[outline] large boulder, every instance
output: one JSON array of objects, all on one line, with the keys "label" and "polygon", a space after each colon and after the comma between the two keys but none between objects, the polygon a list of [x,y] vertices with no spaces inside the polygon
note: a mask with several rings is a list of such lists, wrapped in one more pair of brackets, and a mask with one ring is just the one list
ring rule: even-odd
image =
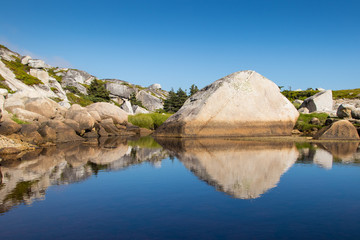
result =
[{"label": "large boulder", "polygon": [[308,109],[310,113],[313,112],[331,112],[333,107],[332,91],[331,90],[327,90],[318,93],[304,100],[305,101],[301,104],[300,108],[304,108],[303,107]]},{"label": "large boulder", "polygon": [[67,119],[71,119],[75,121],[79,124],[79,128],[81,132],[81,130],[87,131],[85,130],[91,130],[96,122],[96,121],[87,110],[88,109],[84,108],[77,104],[75,104],[66,112],[65,117]]},{"label": "large boulder", "polygon": [[145,107],[150,111],[154,111],[157,109],[161,109],[163,108],[163,104],[161,99],[154,96],[147,92],[143,90],[140,90],[136,96],[137,100],[141,101],[144,107]]},{"label": "large boulder", "polygon": [[103,121],[105,119],[111,118],[115,124],[126,124],[128,119],[128,113],[116,106],[112,104],[104,102],[97,102],[86,107],[88,111],[97,111]]},{"label": "large boulder", "polygon": [[43,68],[47,67],[46,66],[44,61],[39,59],[28,59],[28,65],[32,68],[38,69]]},{"label": "large boulder", "polygon": [[347,120],[342,120],[338,121],[333,123],[333,124],[322,129],[314,136],[314,139],[321,139],[319,140],[328,139],[339,139],[356,140],[360,139],[356,128]]},{"label": "large boulder", "polygon": [[107,90],[111,93],[110,94],[124,98],[125,98],[129,99],[131,94],[135,92],[135,91],[132,86],[124,82],[120,81],[114,81],[113,79],[113,82],[106,82],[106,86],[105,84],[106,90]]},{"label": "large boulder", "polygon": [[339,118],[351,118],[352,116],[352,111],[354,108],[354,106],[353,105],[345,104],[341,104],[338,108],[336,113]]},{"label": "large boulder", "polygon": [[44,84],[48,84],[49,82],[49,76],[48,72],[44,71],[46,70],[38,69],[30,69],[30,75],[31,75],[37,78],[43,82]]},{"label": "large boulder", "polygon": [[10,135],[19,132],[21,128],[21,125],[15,122],[9,118],[5,118],[0,124],[0,135]]},{"label": "large boulder", "polygon": [[157,83],[151,85],[150,84],[149,89],[153,90],[157,90],[161,89],[161,85]]},{"label": "large boulder", "polygon": [[32,112],[37,113],[48,118],[55,118],[56,114],[57,114],[58,110],[65,111],[67,110],[61,108],[64,108],[54,101],[50,99],[45,97],[40,97],[42,98],[32,98],[28,99],[25,103],[25,110],[31,111]]},{"label": "large boulder", "polygon": [[241,71],[229,75],[207,86],[188,99],[180,110],[169,118],[166,122],[159,127],[155,133],[158,136],[186,137],[231,136],[273,136],[290,135],[293,128],[299,115],[293,104],[284,97],[276,84],[254,71]]},{"label": "large boulder", "polygon": [[17,108],[13,109],[12,113],[16,115],[16,117],[23,121],[30,122],[42,122],[48,119],[44,116],[37,113],[20,108]]},{"label": "large boulder", "polygon": [[90,84],[93,79],[95,79],[95,77],[91,75],[86,72],[78,70],[73,69],[69,69],[65,74],[62,79],[62,80],[61,84],[64,88],[68,86],[77,88],[82,94],[87,94],[87,90],[86,89],[82,84]]},{"label": "large boulder", "polygon": [[137,105],[133,105],[135,106],[132,106],[133,112],[135,114],[139,114],[143,113],[145,114],[149,113],[149,111]]}]

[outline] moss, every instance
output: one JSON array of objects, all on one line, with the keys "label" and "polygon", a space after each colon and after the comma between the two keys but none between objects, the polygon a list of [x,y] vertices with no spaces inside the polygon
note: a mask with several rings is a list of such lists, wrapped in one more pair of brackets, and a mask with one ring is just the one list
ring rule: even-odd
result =
[{"label": "moss", "polygon": [[[56,75],[55,70],[57,69],[55,68],[49,68],[51,69],[47,69],[49,76],[50,76],[56,79],[56,82],[57,80],[60,84],[62,82],[62,78],[64,77]],[[63,70],[58,71],[61,72],[65,70]]]},{"label": "moss", "polygon": [[148,113],[150,114],[143,114],[129,115],[128,117],[128,121],[133,124],[140,127],[149,129],[153,130],[156,129],[172,115],[172,114],[152,113]]},{"label": "moss", "polygon": [[84,107],[89,105],[93,103],[93,101],[92,101],[85,97],[87,96],[80,95],[82,96],[78,96],[73,93],[66,93],[67,97],[71,104],[78,104]]},{"label": "moss", "polygon": [[32,76],[27,73],[30,69],[28,66],[21,64],[21,60],[19,58],[15,57],[15,61],[9,61],[2,59],[1,59],[6,66],[8,68],[15,74],[16,78],[17,79],[21,81],[27,85],[30,85],[43,84],[41,80],[37,78]]},{"label": "moss", "polygon": [[16,114],[14,114],[11,118],[13,121],[19,124],[29,124],[29,122],[25,121],[22,120],[18,118]]},{"label": "moss", "polygon": [[49,88],[55,93],[58,93],[59,91],[57,88],[53,87]]},{"label": "moss", "polygon": [[360,88],[356,88],[358,89],[339,90],[336,90],[332,91],[333,95],[333,98],[336,99],[347,98],[351,99],[356,98],[360,98]]},{"label": "moss", "polygon": [[[298,129],[299,131],[307,133],[308,132],[312,131],[313,128],[322,129],[320,128],[324,127],[325,122],[328,117],[328,114],[324,113],[318,113],[304,114],[300,113],[300,115],[295,125],[295,129]],[[315,125],[310,123],[311,119],[315,117],[318,118],[320,121],[320,125]]]}]

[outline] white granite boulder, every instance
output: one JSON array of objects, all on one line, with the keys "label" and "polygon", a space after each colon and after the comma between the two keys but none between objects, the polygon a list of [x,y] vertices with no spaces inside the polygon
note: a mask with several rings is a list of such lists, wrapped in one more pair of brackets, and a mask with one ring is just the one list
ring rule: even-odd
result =
[{"label": "white granite boulder", "polygon": [[333,105],[332,92],[331,90],[327,90],[318,93],[304,100],[305,101],[301,104],[300,108],[304,107],[308,109],[310,113],[313,112],[327,112],[327,113],[332,111]]},{"label": "white granite boulder", "polygon": [[173,115],[163,124],[159,127],[155,133],[158,136],[181,137],[194,137],[241,136],[272,136],[291,135],[294,126],[299,115],[298,112],[291,102],[282,95],[277,85],[268,79],[254,71],[241,71],[229,75],[216,81],[202,89],[187,100],[179,111]]}]

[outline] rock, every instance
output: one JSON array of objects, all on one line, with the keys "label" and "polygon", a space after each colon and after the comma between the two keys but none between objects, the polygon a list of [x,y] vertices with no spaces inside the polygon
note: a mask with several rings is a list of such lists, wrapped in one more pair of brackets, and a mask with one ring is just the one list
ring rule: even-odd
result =
[{"label": "rock", "polygon": [[20,108],[16,108],[14,109],[13,109],[12,113],[16,115],[16,117],[23,121],[30,122],[35,122],[33,121],[41,122],[46,121],[48,118],[44,116],[37,113]]},{"label": "rock", "polygon": [[78,133],[80,133],[81,129],[80,130],[80,126],[78,122],[72,119],[67,119],[63,120],[63,123],[69,126],[73,129]]},{"label": "rock", "polygon": [[87,90],[86,89],[82,84],[90,84],[93,79],[95,79],[95,77],[83,71],[73,69],[69,69],[65,74],[62,79],[61,85],[65,88],[65,87],[70,86],[77,88],[79,91],[81,93],[86,95],[87,94]]},{"label": "rock", "polygon": [[45,141],[44,140],[37,130],[39,129],[39,125],[35,123],[31,124],[25,124],[21,126],[20,135],[21,133],[24,137],[23,139],[27,142],[34,144],[41,144]]},{"label": "rock", "polygon": [[306,107],[302,107],[298,109],[299,114],[300,113],[307,114],[309,113],[309,111]]},{"label": "rock", "polygon": [[25,103],[25,110],[26,110],[37,113],[48,118],[55,118],[57,111],[62,107],[54,101],[48,98],[43,97],[41,98],[32,98],[28,99]]},{"label": "rock", "polygon": [[66,112],[65,117],[67,119],[71,119],[76,121],[79,125],[80,131],[83,130],[90,130],[93,128],[96,121],[95,120],[88,112],[86,108],[83,108],[79,105],[75,104]]},{"label": "rock", "polygon": [[85,133],[84,134],[82,137],[87,138],[97,138],[99,136],[97,132],[98,131],[94,131],[96,130],[94,129],[90,131]]},{"label": "rock", "polygon": [[161,85],[157,83],[151,85],[147,88],[154,90],[156,90],[161,89]]},{"label": "rock", "polygon": [[360,119],[360,108],[354,108],[353,110],[352,108],[351,114],[352,118],[356,119]]},{"label": "rock", "polygon": [[334,118],[327,118],[325,122],[325,126],[328,126],[332,124],[336,121]]},{"label": "rock", "polygon": [[44,61],[39,59],[29,59],[28,61],[28,65],[32,68],[38,69],[43,68],[47,67],[46,66]]},{"label": "rock", "polygon": [[131,85],[127,83],[120,81],[114,81],[112,82],[106,82],[106,86],[105,84],[106,90],[107,90],[111,93],[110,94],[124,98],[125,98],[129,99],[131,94],[135,92],[135,91]]},{"label": "rock", "polygon": [[68,101],[60,101],[58,104],[61,106],[67,108],[65,109],[69,109],[71,106],[71,105]]},{"label": "rock", "polygon": [[291,135],[299,135],[302,133],[297,129],[293,129],[291,133],[293,134]]},{"label": "rock", "polygon": [[3,95],[1,96],[7,97],[8,95],[8,90],[0,88],[0,95]]},{"label": "rock", "polygon": [[[100,126],[105,130],[107,134],[105,136],[119,136],[120,135],[120,131],[115,125],[112,119],[110,118],[106,119],[105,119],[100,122]],[[104,133],[103,132],[99,134],[102,136],[104,136]]]},{"label": "rock", "polygon": [[314,89],[321,92],[326,90],[322,88],[321,88],[318,88]]},{"label": "rock", "polygon": [[132,107],[134,114],[139,114],[143,113],[145,114],[149,113],[149,111],[137,105],[136,105],[132,106]]},{"label": "rock", "polygon": [[345,120],[341,120],[334,123],[333,124],[322,129],[314,136],[314,139],[321,139],[319,140],[328,139],[337,139],[356,140],[360,139],[356,129],[349,121]]},{"label": "rock", "polygon": [[129,101],[125,99],[123,104],[121,105],[121,109],[122,109],[129,114],[132,115],[134,114],[134,112],[132,108],[132,106],[130,102],[131,101]]},{"label": "rock", "polygon": [[212,83],[195,94],[186,101],[181,109],[173,115],[154,132],[158,136],[181,137],[193,137],[197,136],[201,137],[220,136],[272,136],[291,135],[294,126],[299,115],[293,104],[284,97],[276,84],[254,71],[241,71],[229,75]]},{"label": "rock", "polygon": [[150,111],[154,111],[157,109],[161,109],[163,108],[163,104],[161,100],[161,99],[158,98],[143,90],[141,90],[136,96],[137,100],[141,101],[143,106],[147,108]]},{"label": "rock", "polygon": [[29,63],[29,60],[33,59],[29,56],[25,56],[21,58],[21,64],[26,65]]},{"label": "rock", "polygon": [[340,118],[351,118],[352,116],[352,109],[354,109],[354,106],[347,104],[341,104],[337,110],[337,116]]},{"label": "rock", "polygon": [[295,99],[293,102],[293,103],[298,104],[302,104],[304,101],[303,100]]},{"label": "rock", "polygon": [[98,102],[85,107],[89,111],[97,111],[103,121],[105,119],[111,118],[115,124],[126,124],[128,120],[128,115],[125,111],[114,105],[109,103],[103,102]]},{"label": "rock", "polygon": [[78,136],[73,128],[66,124],[58,120],[51,120],[44,123],[43,123],[41,127],[43,127],[47,126],[54,130],[56,133],[56,142],[71,142],[75,141],[84,140],[79,136]]},{"label": "rock", "polygon": [[49,142],[56,142],[56,130],[43,123],[40,127],[38,131],[40,135],[44,138],[44,141]]},{"label": "rock", "polygon": [[101,118],[98,112],[96,111],[88,111],[91,116],[96,120],[94,121],[100,122],[101,120]]},{"label": "rock", "polygon": [[332,92],[331,90],[326,90],[328,91],[323,91],[316,94],[304,100],[305,101],[301,104],[300,108],[304,107],[308,109],[310,113],[313,112],[331,112],[332,110],[333,105]]},{"label": "rock", "polygon": [[49,84],[49,76],[48,72],[44,71],[46,70],[38,69],[30,69],[30,75],[31,75],[39,79],[40,80],[45,84]]},{"label": "rock", "polygon": [[0,134],[3,135],[10,135],[19,132],[21,128],[21,125],[8,118],[5,118],[3,122],[0,123]]},{"label": "rock", "polygon": [[319,119],[315,117],[313,117],[310,121],[311,124],[316,125],[321,125],[321,123]]}]

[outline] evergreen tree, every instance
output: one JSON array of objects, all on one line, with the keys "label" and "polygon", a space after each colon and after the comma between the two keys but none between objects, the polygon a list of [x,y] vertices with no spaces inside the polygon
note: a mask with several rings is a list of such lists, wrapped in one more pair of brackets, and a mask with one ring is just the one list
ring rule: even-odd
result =
[{"label": "evergreen tree", "polygon": [[173,89],[172,88],[169,92],[169,94],[167,98],[164,102],[164,110],[167,112],[176,112],[175,109],[175,104],[177,97],[177,96]]},{"label": "evergreen tree", "polygon": [[190,88],[190,98],[192,96],[199,91],[198,87],[194,84],[192,84]]},{"label": "evergreen tree", "polygon": [[130,100],[131,105],[137,105],[141,107],[146,109],[143,105],[141,101],[139,100],[137,100],[135,92],[133,92],[130,96],[129,102]]},{"label": "evergreen tree", "polygon": [[106,90],[105,85],[106,84],[102,81],[97,79],[94,79],[91,83],[88,89],[88,92],[90,100],[94,101],[92,102],[110,101],[110,95],[109,97],[110,92]]},{"label": "evergreen tree", "polygon": [[175,108],[177,112],[181,107],[182,107],[184,103],[187,99],[188,97],[186,92],[180,88],[179,88],[176,94],[177,96],[177,97],[175,104]]}]

